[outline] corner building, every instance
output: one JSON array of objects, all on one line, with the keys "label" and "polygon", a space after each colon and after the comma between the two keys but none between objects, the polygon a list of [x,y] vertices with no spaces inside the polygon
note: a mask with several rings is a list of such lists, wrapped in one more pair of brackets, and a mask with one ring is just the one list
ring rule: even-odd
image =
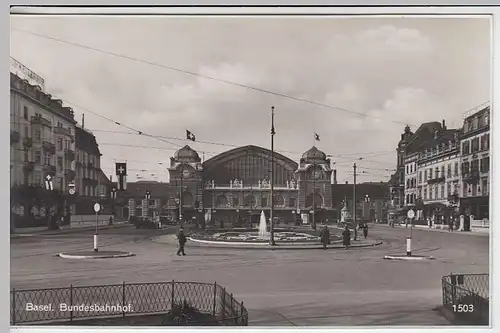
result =
[{"label": "corner building", "polygon": [[[128,198],[129,216],[149,216],[166,215],[176,219],[182,211],[183,220],[207,220],[214,223],[238,225],[258,221],[262,210],[269,217],[271,205],[271,181],[274,181],[274,215],[279,223],[292,223],[300,221],[311,224],[314,205],[316,222],[332,218],[338,218],[339,212],[332,206],[332,174],[331,163],[325,153],[314,147],[305,152],[298,163],[276,152],[272,155],[270,150],[260,147],[249,145],[222,153],[202,163],[198,153],[189,146],[185,146],[175,153],[171,160],[169,169],[170,183],[146,182],[127,183],[127,192],[119,194]],[[274,178],[270,179],[272,158],[274,158]],[[151,191],[151,197],[148,203],[144,198],[147,190]]]}]

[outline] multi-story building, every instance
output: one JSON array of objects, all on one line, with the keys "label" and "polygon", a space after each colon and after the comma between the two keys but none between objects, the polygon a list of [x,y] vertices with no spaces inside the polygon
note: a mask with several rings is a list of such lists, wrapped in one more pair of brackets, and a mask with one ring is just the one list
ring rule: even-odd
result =
[{"label": "multi-story building", "polygon": [[11,187],[15,185],[37,186],[43,186],[46,175],[52,176],[54,189],[64,191],[68,188],[68,183],[73,181],[75,174],[74,170],[75,148],[75,122],[73,110],[68,107],[64,107],[62,101],[54,98],[49,94],[43,92],[41,87],[31,84],[11,72],[10,77],[10,111],[11,133],[11,154],[10,158],[11,172]]},{"label": "multi-story building", "polygon": [[463,213],[474,216],[474,219],[478,219],[489,218],[489,202],[490,184],[489,180],[490,160],[490,106],[488,106],[464,119],[463,132],[461,136],[461,157],[460,162],[462,170],[462,174],[460,196],[460,208]]},{"label": "multi-story building", "polygon": [[411,132],[410,127],[406,126],[404,131],[398,144],[397,153],[397,166],[396,171],[391,177],[389,184],[389,188],[391,195],[391,207],[390,211],[391,215],[396,216],[401,215],[407,208],[415,205],[418,200],[419,196],[418,188],[416,186],[416,178],[418,175],[418,165],[417,161],[421,146],[427,141],[432,138],[436,130],[440,130],[446,125],[444,123],[434,122],[423,123],[415,132]]},{"label": "multi-story building", "polygon": [[109,181],[100,168],[101,160],[101,155],[97,141],[93,133],[78,124],[75,128],[76,138],[76,169],[75,188],[77,195],[75,213],[80,214],[91,213],[93,205],[98,198],[107,197],[109,193]]},{"label": "multi-story building", "polygon": [[454,193],[458,192],[460,176],[459,163],[460,157],[459,130],[455,129],[447,129],[443,122],[442,128],[434,130],[434,137],[420,146],[420,150],[417,161],[418,167],[418,173],[417,182],[418,190],[424,206],[425,216],[447,216],[452,212],[446,209],[451,205],[450,199]]}]

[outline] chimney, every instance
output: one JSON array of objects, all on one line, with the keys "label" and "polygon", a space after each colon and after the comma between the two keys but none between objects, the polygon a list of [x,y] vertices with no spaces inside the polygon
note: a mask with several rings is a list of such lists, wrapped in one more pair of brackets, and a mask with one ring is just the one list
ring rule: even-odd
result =
[{"label": "chimney", "polygon": [[333,183],[336,184],[337,184],[337,171],[335,168],[333,171]]},{"label": "chimney", "polygon": [[82,114],[82,129],[84,129],[84,114]]},{"label": "chimney", "polygon": [[446,127],[445,121],[443,118],[442,123],[442,127],[445,131]]},{"label": "chimney", "polygon": [[345,181],[345,184],[348,184],[348,181]]}]

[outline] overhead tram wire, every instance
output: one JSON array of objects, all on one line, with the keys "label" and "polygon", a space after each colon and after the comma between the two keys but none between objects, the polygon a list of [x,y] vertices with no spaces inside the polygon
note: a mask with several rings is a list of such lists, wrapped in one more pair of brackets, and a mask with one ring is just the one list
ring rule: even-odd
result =
[{"label": "overhead tram wire", "polygon": [[400,121],[387,119],[383,117],[368,114],[363,112],[355,111],[309,100],[292,96],[282,93],[235,82],[201,74],[194,72],[156,63],[142,59],[110,51],[103,50],[98,48],[45,35],[21,29],[11,28],[11,31],[15,31],[62,43],[82,48],[100,53],[117,57],[124,59],[149,65],[192,76],[194,76],[210,80],[251,90],[292,100],[331,109],[342,112],[352,114],[359,116],[377,119],[386,120],[392,123],[400,125],[409,125],[415,127],[417,126],[415,125]]}]

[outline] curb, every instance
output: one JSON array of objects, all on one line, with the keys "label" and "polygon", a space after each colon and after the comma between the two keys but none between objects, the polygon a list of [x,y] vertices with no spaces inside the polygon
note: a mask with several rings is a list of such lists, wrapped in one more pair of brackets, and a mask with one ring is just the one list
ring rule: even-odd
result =
[{"label": "curb", "polygon": [[118,253],[120,254],[106,255],[107,254],[101,255],[98,254],[94,255],[76,255],[66,254],[63,252],[56,255],[58,256],[65,259],[102,259],[115,258],[119,258],[135,256],[135,254],[128,252]]},{"label": "curb", "polygon": [[396,255],[387,255],[383,257],[383,259],[390,260],[394,260],[411,261],[415,261],[432,260],[436,259],[435,257],[431,256],[414,256]]},{"label": "curb", "polygon": [[[32,236],[44,236],[49,235],[47,236],[57,235],[75,232],[82,231],[96,230],[95,229],[95,227],[83,227],[79,228],[75,228],[61,229],[57,231],[50,231],[46,232],[44,231],[37,233],[32,233],[28,235]],[[128,226],[133,226],[132,224],[128,223],[124,223],[122,224],[118,224],[110,226],[106,225],[107,226],[101,226],[100,225],[99,230],[105,230],[115,228],[120,228]],[[24,234],[15,234],[22,237],[26,237],[20,235],[26,235]]]},{"label": "curb", "polygon": [[[248,250],[316,250],[320,249],[323,250],[323,246],[319,244],[317,246],[316,244],[308,246],[304,245],[300,246],[300,245],[293,246],[287,245],[283,245],[269,246],[267,243],[256,245],[246,243],[237,243],[237,245],[232,245],[235,243],[229,243],[218,242],[215,244],[208,241],[201,242],[193,241],[196,247],[215,248],[235,249]],[[364,248],[377,246],[383,244],[383,241],[379,240],[375,242],[370,244],[351,245],[350,248]],[[327,250],[334,249],[344,249],[345,247],[341,245],[331,245],[327,247]],[[155,243],[162,244],[168,244],[170,243],[158,241],[158,237],[156,237],[151,240]]]}]

